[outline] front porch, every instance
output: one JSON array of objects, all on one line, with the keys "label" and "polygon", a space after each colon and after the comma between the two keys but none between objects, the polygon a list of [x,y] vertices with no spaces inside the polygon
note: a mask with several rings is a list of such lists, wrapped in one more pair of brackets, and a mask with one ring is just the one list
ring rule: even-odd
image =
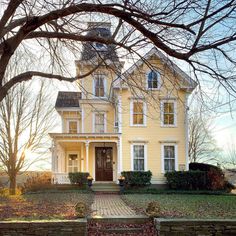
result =
[{"label": "front porch", "polygon": [[52,150],[52,173],[53,183],[62,184],[70,184],[68,176],[68,172],[88,172],[93,178],[95,182],[117,182],[117,180],[120,175],[121,165],[121,151],[120,138],[119,134],[58,134],[50,134],[53,139],[54,143]]}]

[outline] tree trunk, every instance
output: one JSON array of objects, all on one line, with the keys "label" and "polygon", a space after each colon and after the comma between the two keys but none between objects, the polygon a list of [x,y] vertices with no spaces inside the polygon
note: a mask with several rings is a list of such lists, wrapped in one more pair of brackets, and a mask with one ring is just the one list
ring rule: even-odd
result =
[{"label": "tree trunk", "polygon": [[16,173],[11,173],[9,177],[11,178],[9,178],[10,180],[10,195],[15,195],[16,193]]}]

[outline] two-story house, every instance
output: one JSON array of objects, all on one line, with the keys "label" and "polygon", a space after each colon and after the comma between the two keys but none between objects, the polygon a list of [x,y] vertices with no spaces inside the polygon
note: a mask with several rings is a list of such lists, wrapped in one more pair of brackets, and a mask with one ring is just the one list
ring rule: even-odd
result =
[{"label": "two-story house", "polygon": [[[188,141],[187,106],[188,96],[196,86],[195,82],[177,66],[154,47],[150,50],[139,60],[126,71],[122,72],[124,64],[118,56],[114,45],[104,45],[100,43],[92,43],[88,42],[83,45],[81,57],[76,63],[77,73],[84,74],[92,70],[103,58],[104,62],[95,71],[85,78],[78,80],[80,91],[74,92],[59,92],[55,107],[61,117],[62,129],[61,133],[51,133],[50,135],[53,140],[52,155],[52,171],[55,183],[69,183],[68,172],[89,172],[95,181],[116,181],[122,171],[144,171],[149,170],[153,173],[152,183],[161,184],[165,183],[164,174],[167,171],[188,169]],[[108,38],[111,34],[110,24],[104,23],[89,23],[87,34],[97,35]]]}]

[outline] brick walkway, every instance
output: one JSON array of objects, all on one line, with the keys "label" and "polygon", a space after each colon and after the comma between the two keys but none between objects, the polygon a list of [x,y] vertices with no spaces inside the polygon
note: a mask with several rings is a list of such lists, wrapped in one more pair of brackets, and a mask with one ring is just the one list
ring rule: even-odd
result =
[{"label": "brick walkway", "polygon": [[119,195],[109,194],[103,194],[99,195],[95,195],[94,202],[92,205],[92,216],[136,216],[137,214],[123,201]]}]

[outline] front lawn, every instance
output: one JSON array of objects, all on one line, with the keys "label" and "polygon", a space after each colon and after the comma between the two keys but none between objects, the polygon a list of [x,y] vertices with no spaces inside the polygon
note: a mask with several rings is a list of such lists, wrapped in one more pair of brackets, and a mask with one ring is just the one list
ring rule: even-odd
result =
[{"label": "front lawn", "polygon": [[197,195],[175,194],[128,194],[122,196],[123,200],[135,210],[140,213],[144,213],[147,206],[150,201],[159,201],[161,208],[161,213],[160,217],[171,218],[226,218],[236,218],[236,196],[231,195]]},{"label": "front lawn", "polygon": [[[88,192],[72,191],[61,191],[59,192],[44,192],[40,193],[28,194],[18,196],[14,196],[0,197],[0,220],[27,220],[50,219],[75,219],[76,217],[75,207],[74,207],[77,202],[81,201],[91,206],[93,199],[93,194]],[[89,212],[86,213],[89,214]]]}]

